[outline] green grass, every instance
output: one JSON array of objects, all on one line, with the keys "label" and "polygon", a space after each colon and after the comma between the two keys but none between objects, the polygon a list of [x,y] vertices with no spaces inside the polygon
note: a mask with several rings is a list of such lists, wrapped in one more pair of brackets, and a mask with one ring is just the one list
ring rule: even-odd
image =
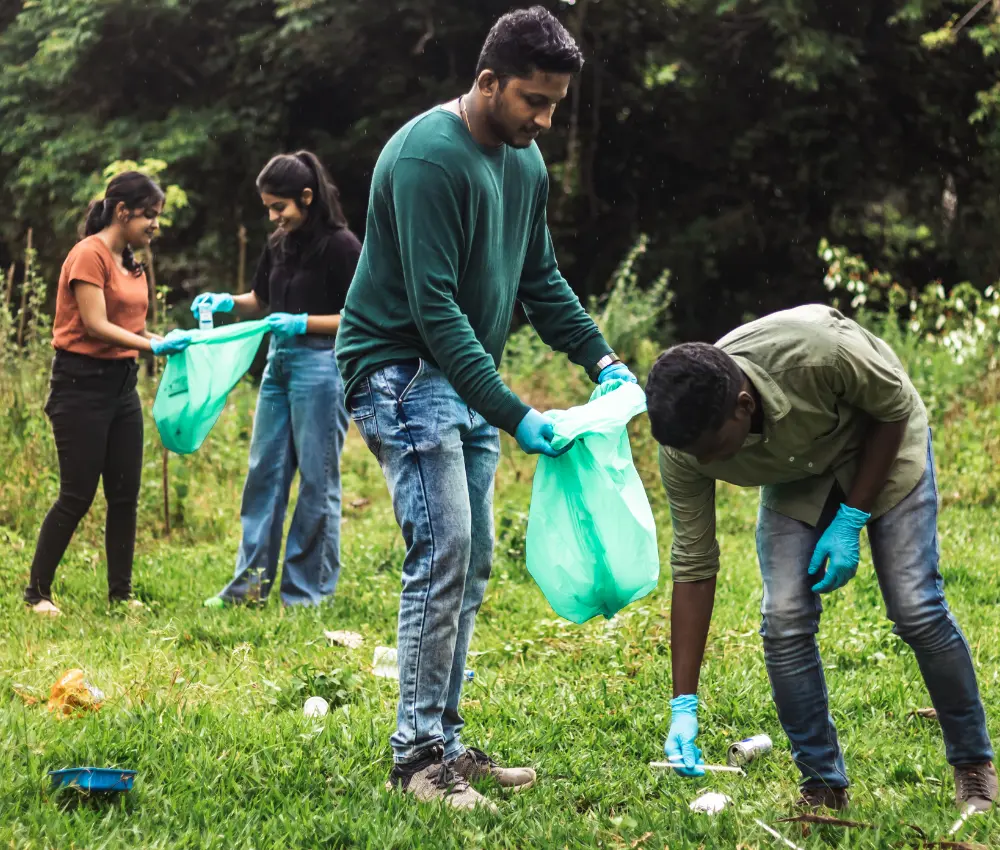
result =
[{"label": "green grass", "polygon": [[[282,610],[276,598],[264,609],[204,611],[199,603],[229,578],[238,539],[238,510],[252,392],[245,386],[200,454],[172,461],[176,530],[169,540],[160,531],[159,457],[155,435],[150,432],[135,587],[148,612],[108,612],[100,541],[102,509],[94,507],[60,569],[56,591],[65,616],[52,622],[28,615],[20,602],[38,523],[56,489],[51,450],[42,436],[5,437],[8,454],[0,532],[0,614],[5,624],[0,647],[0,846],[15,848],[263,848],[296,847],[436,848],[768,848],[780,846],[753,823],[787,815],[798,779],[770,697],[757,630],[760,589],[752,541],[756,493],[722,488],[719,515],[724,566],[703,678],[700,742],[709,761],[722,762],[729,742],[760,731],[772,735],[776,749],[740,779],[722,776],[693,781],[650,771],[646,762],[661,758],[669,711],[669,583],[666,567],[658,590],[608,622],[578,626],[557,619],[526,572],[522,553],[532,465],[506,442],[497,492],[498,545],[495,569],[473,642],[475,679],[465,694],[466,739],[508,763],[536,766],[538,786],[514,797],[485,786],[501,807],[497,816],[420,805],[385,791],[395,710],[395,683],[370,675],[373,648],[394,643],[402,547],[380,473],[353,430],[345,457],[345,501],[371,500],[346,512],[343,573],[335,600],[317,611]],[[855,581],[828,601],[820,634],[833,706],[854,787],[851,818],[876,825],[867,831],[819,827],[807,838],[792,824],[776,827],[802,847],[886,848],[915,836],[909,823],[940,839],[953,821],[952,782],[938,727],[910,713],[930,703],[911,652],[890,632],[871,566],[865,559]],[[999,482],[995,407],[956,418],[936,432],[942,499],[942,555],[950,601],[971,643],[992,728],[996,732],[1000,539],[992,504]],[[112,804],[70,805],[49,791],[46,770],[89,764],[137,769],[135,789]],[[101,712],[61,722],[14,691],[44,698],[62,671],[79,666],[109,697]],[[657,514],[665,565],[670,527],[652,447],[640,423],[633,446]],[[735,805],[714,819],[688,811],[688,803],[708,787],[727,792]],[[316,691],[334,699],[331,713],[317,722],[301,716],[302,699]],[[996,817],[970,821],[962,837],[1000,845]],[[359,651],[329,646],[323,629],[361,631],[366,643]],[[38,470],[34,479],[22,469],[24,456]]]}]

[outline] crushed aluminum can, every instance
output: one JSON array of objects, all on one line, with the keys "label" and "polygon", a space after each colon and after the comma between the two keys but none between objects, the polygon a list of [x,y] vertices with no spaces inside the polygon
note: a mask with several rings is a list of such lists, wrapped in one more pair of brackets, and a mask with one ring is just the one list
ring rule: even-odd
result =
[{"label": "crushed aluminum can", "polygon": [[731,745],[728,750],[727,757],[727,763],[732,766],[742,767],[746,765],[772,750],[773,744],[769,736],[761,734],[746,738]]}]

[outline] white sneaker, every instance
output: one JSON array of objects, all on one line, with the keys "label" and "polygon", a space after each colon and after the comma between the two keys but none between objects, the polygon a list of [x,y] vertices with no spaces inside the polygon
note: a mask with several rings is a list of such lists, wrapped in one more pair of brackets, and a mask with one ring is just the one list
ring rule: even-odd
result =
[{"label": "white sneaker", "polygon": [[60,609],[54,605],[51,601],[44,599],[31,606],[31,611],[36,614],[44,616],[57,617],[61,615]]}]

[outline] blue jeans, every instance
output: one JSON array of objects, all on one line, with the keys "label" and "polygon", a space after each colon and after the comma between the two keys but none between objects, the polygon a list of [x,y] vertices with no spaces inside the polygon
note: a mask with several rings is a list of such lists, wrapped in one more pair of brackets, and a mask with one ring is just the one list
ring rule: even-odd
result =
[{"label": "blue jeans", "polygon": [[265,600],[276,578],[286,510],[294,471],[300,471],[298,499],[288,534],[280,590],[282,602],[287,605],[315,605],[334,593],[340,570],[341,481],[340,458],[349,424],[344,399],[343,382],[335,361],[333,336],[299,336],[282,342],[272,339],[256,406],[248,472],[242,496],[241,514],[242,536],[233,579],[219,596],[233,602]]},{"label": "blue jeans", "polygon": [[494,539],[493,486],[499,455],[499,432],[465,404],[439,370],[420,360],[386,366],[363,380],[347,402],[352,417],[383,471],[407,549],[403,565],[398,628],[399,699],[396,731],[390,740],[397,765],[420,760],[431,746],[442,746],[446,762],[465,752],[460,736],[464,722],[458,710],[466,660],[474,625],[491,570]]},{"label": "blue jeans", "polygon": [[[950,765],[989,762],[993,755],[969,647],[946,602],[940,573],[937,528],[938,497],[930,439],[925,473],[912,492],[889,512],[867,525],[875,571],[893,631],[913,649],[940,723]],[[805,786],[820,785],[842,788],[849,784],[828,702],[828,695],[816,638],[822,606],[820,596],[810,590],[816,579],[807,575],[810,558],[820,536],[836,512],[838,500],[832,498],[817,529],[761,507],[757,527],[757,546],[764,587],[761,628],[767,669],[780,722],[791,743],[792,754]]]}]

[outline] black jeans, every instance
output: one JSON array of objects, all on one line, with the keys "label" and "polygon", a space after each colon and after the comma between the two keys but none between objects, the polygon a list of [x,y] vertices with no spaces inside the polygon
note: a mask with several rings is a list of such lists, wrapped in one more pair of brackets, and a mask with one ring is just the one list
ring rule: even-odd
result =
[{"label": "black jeans", "polygon": [[43,522],[32,564],[29,586],[24,591],[24,600],[31,604],[50,598],[52,581],[58,565],[81,519],[87,514],[101,478],[108,507],[105,537],[109,600],[124,600],[130,596],[143,444],[143,420],[140,400],[136,389],[138,368],[134,360],[104,360],[59,350],[53,362],[49,397],[45,409],[53,428],[59,460],[60,494]]}]

